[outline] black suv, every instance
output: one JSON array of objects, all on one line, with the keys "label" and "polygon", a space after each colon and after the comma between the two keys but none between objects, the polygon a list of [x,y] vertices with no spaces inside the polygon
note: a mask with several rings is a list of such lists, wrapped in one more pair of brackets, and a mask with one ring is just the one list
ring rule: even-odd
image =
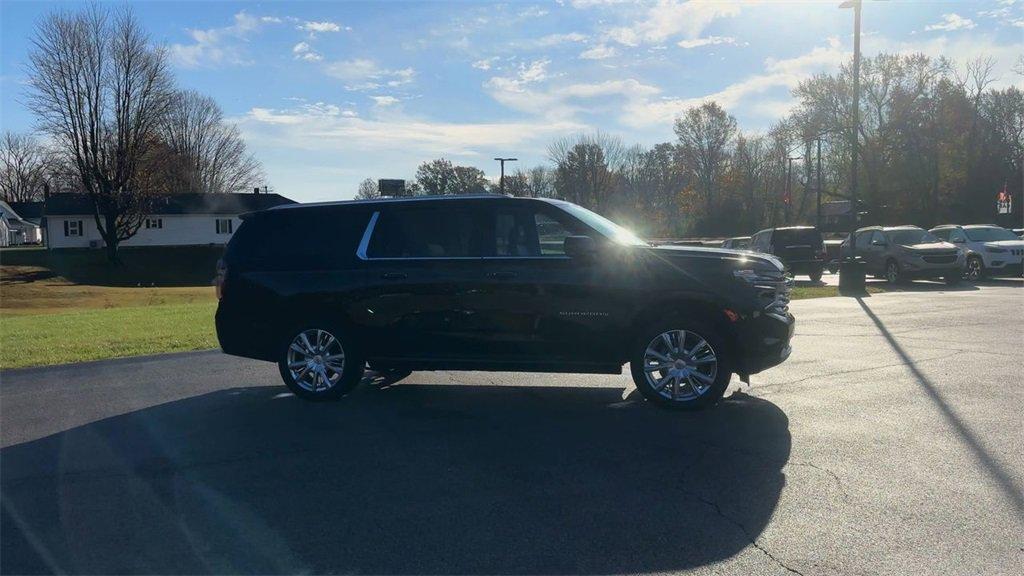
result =
[{"label": "black suv", "polygon": [[565,201],[484,196],[461,196],[357,201],[279,207],[245,215],[218,266],[217,336],[225,353],[277,362],[284,382],[299,397],[316,400],[341,397],[359,383],[365,367],[399,374],[414,370],[471,370],[616,373],[629,361],[634,380],[646,398],[667,406],[698,407],[715,403],[723,394],[733,373],[746,377],[786,360],[795,322],[788,309],[791,282],[773,257],[718,249],[651,245],[599,215]]},{"label": "black suv", "polygon": [[750,250],[774,255],[783,262],[789,272],[795,275],[799,274],[806,275],[813,281],[820,281],[827,257],[821,233],[814,227],[806,226],[794,226],[761,230],[750,239]]}]

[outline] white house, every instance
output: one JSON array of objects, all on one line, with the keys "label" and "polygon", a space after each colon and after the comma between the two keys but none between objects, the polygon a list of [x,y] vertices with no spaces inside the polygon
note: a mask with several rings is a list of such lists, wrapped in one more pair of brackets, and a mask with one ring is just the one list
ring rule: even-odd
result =
[{"label": "white house", "polygon": [[[240,214],[296,202],[279,195],[270,193],[238,194],[213,194],[183,193],[163,196],[158,199],[151,213],[134,236],[121,243],[122,246],[172,246],[226,244],[241,223]],[[84,194],[53,194],[46,201],[44,209],[46,234],[50,248],[100,248],[105,245],[95,223],[90,198]]]},{"label": "white house", "polygon": [[40,226],[21,217],[7,202],[0,200],[0,217],[4,222],[0,227],[3,237],[0,241],[0,246],[31,244],[41,243],[42,239]]}]

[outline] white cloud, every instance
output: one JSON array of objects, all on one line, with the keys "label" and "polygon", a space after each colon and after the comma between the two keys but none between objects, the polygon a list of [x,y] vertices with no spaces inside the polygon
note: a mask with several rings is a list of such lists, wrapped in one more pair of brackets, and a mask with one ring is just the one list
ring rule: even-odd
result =
[{"label": "white cloud", "polygon": [[495,62],[500,58],[496,57],[490,57],[492,58],[481,59],[476,61],[472,63],[472,67],[476,69],[483,70],[490,70]]},{"label": "white cloud", "polygon": [[647,6],[643,15],[631,25],[615,27],[608,30],[607,35],[609,39],[623,45],[634,47],[643,44],[658,44],[678,35],[682,35],[688,38],[697,38],[710,23],[721,18],[735,16],[740,13],[740,4],[725,0],[714,1],[696,0],[685,2],[678,0],[659,0],[655,4]]},{"label": "white cloud", "polygon": [[356,91],[377,89],[383,84],[394,87],[410,84],[416,75],[414,68],[407,68],[395,70],[381,68],[373,60],[356,58],[348,60],[333,62],[325,66],[325,71],[328,75],[346,82],[346,89]]},{"label": "white cloud", "polygon": [[260,22],[269,23],[273,23],[278,24],[283,22],[282,18],[271,16],[264,16],[260,18]]},{"label": "white cloud", "polygon": [[736,39],[732,37],[714,36],[710,36],[708,37],[698,38],[690,40],[683,40],[677,43],[678,46],[685,49],[689,49],[712,45],[729,44],[736,44]]},{"label": "white cloud", "polygon": [[368,150],[392,151],[397,149],[415,154],[421,158],[432,157],[442,154],[476,155],[496,149],[513,149],[527,147],[528,142],[539,148],[555,136],[581,130],[586,127],[578,123],[524,122],[457,123],[438,122],[400,115],[390,115],[385,119],[366,119],[349,116],[337,106],[319,103],[286,110],[254,108],[237,121],[248,141],[260,141],[261,145],[315,152],[348,152],[354,155],[363,154]]},{"label": "white cloud", "polygon": [[293,47],[292,51],[295,59],[297,59],[314,62],[322,60],[322,55],[316,51],[306,42],[300,42]]},{"label": "white cloud", "polygon": [[973,29],[976,25],[971,19],[962,17],[955,13],[947,13],[942,15],[942,21],[938,23],[927,25],[925,28],[926,31],[952,31],[964,29]]},{"label": "white cloud", "polygon": [[250,36],[258,32],[264,24],[280,22],[274,17],[255,17],[243,11],[234,15],[232,25],[226,27],[206,29],[189,29],[187,32],[193,42],[189,44],[171,44],[170,51],[172,63],[185,68],[214,67],[222,65],[244,65],[252,63],[246,56],[244,45]]},{"label": "white cloud", "polygon": [[380,107],[384,107],[391,106],[400,102],[399,98],[387,95],[382,96],[371,96],[371,99],[374,100],[375,104]]},{"label": "white cloud", "polygon": [[[323,21],[319,22],[315,21],[306,21],[296,26],[296,29],[307,32],[312,36],[319,33],[332,33],[341,31],[342,27],[336,23],[328,21]],[[347,27],[344,29],[348,30],[351,28]]]},{"label": "white cloud", "polygon": [[580,53],[579,58],[584,59],[598,60],[613,57],[618,53],[613,46],[609,46],[604,44],[599,44]]},{"label": "white cloud", "polygon": [[525,64],[520,64],[518,73],[519,79],[522,83],[531,83],[543,81],[547,78],[547,67],[551,60],[536,60],[527,65]]},{"label": "white cloud", "polygon": [[542,48],[546,48],[568,43],[577,43],[587,40],[588,36],[578,32],[569,32],[571,33],[552,34],[530,41],[523,43],[533,47]]}]

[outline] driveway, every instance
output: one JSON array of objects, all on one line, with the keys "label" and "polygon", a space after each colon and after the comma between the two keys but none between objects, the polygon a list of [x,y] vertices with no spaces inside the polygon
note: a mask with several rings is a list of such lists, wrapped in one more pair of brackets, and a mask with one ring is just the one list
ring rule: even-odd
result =
[{"label": "driveway", "polygon": [[1019,574],[1024,563],[1024,365],[1021,351],[1024,298],[1019,282],[951,290],[938,286],[859,299],[835,298],[793,302],[798,324],[794,353],[786,364],[753,378],[751,388],[734,381],[721,407],[695,414],[659,410],[639,400],[627,377],[490,373],[417,373],[400,383],[372,382],[337,404],[307,404],[284,393],[274,366],[206,352],[7,372],[0,375],[2,513],[0,567],[4,573],[243,572],[530,574],[675,572],[753,574]]}]

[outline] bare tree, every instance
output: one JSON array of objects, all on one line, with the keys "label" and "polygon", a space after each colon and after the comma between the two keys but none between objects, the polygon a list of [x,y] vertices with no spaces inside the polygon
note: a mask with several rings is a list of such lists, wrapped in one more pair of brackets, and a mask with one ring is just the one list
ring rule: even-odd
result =
[{"label": "bare tree", "polygon": [[183,191],[213,193],[247,191],[264,180],[259,162],[247,152],[245,144],[237,127],[225,121],[220,107],[213,98],[191,90],[174,92],[160,125],[160,138],[174,155],[174,160],[169,167],[171,182],[169,186],[171,191]]},{"label": "bare tree", "polygon": [[370,178],[365,179],[359,184],[357,193],[354,198],[357,200],[366,200],[379,198],[380,194],[377,182]]},{"label": "bare tree", "polygon": [[459,166],[453,168],[453,177],[450,188],[450,193],[455,194],[477,194],[486,192],[487,188],[488,182],[483,171],[475,167]]},{"label": "bare tree", "polygon": [[600,132],[589,134],[581,134],[557,140],[548,147],[548,156],[556,164],[555,177],[555,188],[558,196],[601,212],[606,211],[616,190],[617,173],[621,168],[627,156],[627,150],[620,138]]},{"label": "bare tree", "polygon": [[5,132],[0,143],[0,197],[7,202],[22,202],[42,199],[48,168],[48,154],[32,136]]},{"label": "bare tree", "polygon": [[716,196],[728,163],[731,147],[737,131],[737,121],[715,102],[708,102],[699,106],[688,109],[682,117],[676,119],[674,129],[688,163],[692,169],[700,195],[704,198],[706,212],[710,214],[714,212]]},{"label": "bare tree", "polygon": [[157,148],[159,124],[168,104],[172,84],[165,51],[152,45],[136,19],[128,9],[113,11],[96,4],[80,13],[59,12],[51,14],[40,22],[33,37],[29,60],[29,108],[37,116],[41,129],[48,134],[74,167],[82,189],[92,201],[94,219],[111,261],[116,262],[118,244],[137,233],[146,214],[152,191],[153,174],[150,163]]}]

